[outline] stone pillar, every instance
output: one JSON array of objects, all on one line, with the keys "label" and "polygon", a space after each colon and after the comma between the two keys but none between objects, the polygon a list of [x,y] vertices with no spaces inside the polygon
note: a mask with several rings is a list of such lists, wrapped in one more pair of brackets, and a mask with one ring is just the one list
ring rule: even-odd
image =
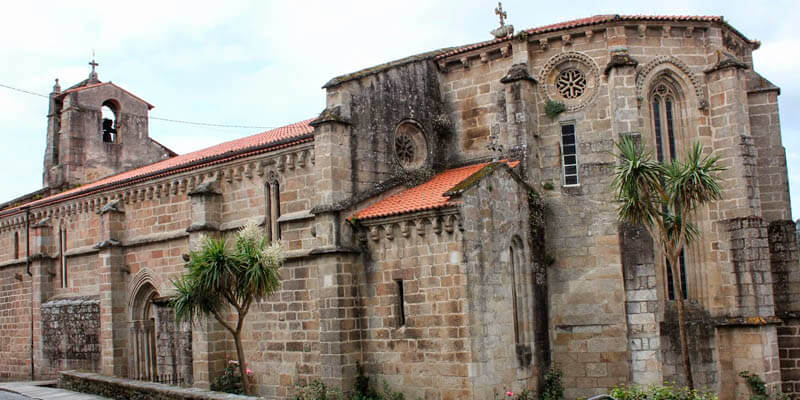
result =
[{"label": "stone pillar", "polygon": [[500,137],[500,142],[504,147],[505,153],[514,158],[521,158],[523,165],[522,172],[523,178],[538,181],[539,161],[538,143],[534,140],[539,126],[538,121],[536,87],[538,82],[528,73],[528,44],[526,40],[522,42],[514,42],[514,64],[500,82],[506,85],[505,94],[507,130],[506,135]]},{"label": "stone pillar", "polygon": [[653,245],[650,235],[643,227],[624,224],[620,228],[620,241],[622,248],[623,273],[625,278],[626,308],[628,335],[628,347],[631,355],[632,383],[644,386],[652,384],[661,384],[663,380],[663,360],[659,326],[657,322],[657,315],[660,310],[657,292]]},{"label": "stone pillar", "polygon": [[48,256],[53,250],[53,231],[48,219],[44,219],[35,223],[31,220],[30,233],[30,246],[33,299],[33,308],[34,334],[33,338],[35,375],[35,379],[41,379],[43,375],[50,376],[50,366],[45,364],[42,342],[41,305],[47,301],[52,294],[53,289],[54,265],[53,260]]},{"label": "stone pillar", "polygon": [[[195,387],[209,389],[211,382],[218,373],[224,369],[226,360],[226,352],[232,337],[217,321],[211,318],[195,323],[192,333],[192,375]],[[187,194],[191,197],[192,212],[191,225],[186,231],[190,233],[189,242],[189,250],[196,250],[200,247],[205,237],[218,237],[222,216],[222,196],[216,179],[205,182],[197,186]]]},{"label": "stone pillar", "polygon": [[[756,173],[757,152],[751,134],[748,107],[747,78],[741,64],[720,59],[714,67],[706,71],[710,103],[710,115],[714,152],[720,156],[719,163],[728,169],[720,174],[723,200],[719,202],[722,218],[727,219],[740,217],[761,216],[760,198]],[[723,53],[717,51],[718,57]]]},{"label": "stone pillar", "polygon": [[318,304],[320,327],[320,347],[321,365],[320,378],[328,385],[343,389],[351,387],[357,374],[355,362],[361,360],[357,312],[358,303],[357,286],[355,279],[358,258],[353,256],[352,241],[349,224],[345,221],[341,212],[345,209],[343,205],[351,198],[353,190],[351,157],[350,94],[341,89],[329,88],[327,107],[311,125],[315,127],[316,185],[314,204],[316,244],[312,254],[317,265],[319,281]]},{"label": "stone pillar", "polygon": [[125,229],[123,202],[119,200],[112,200],[99,210],[101,241],[94,246],[99,249],[100,299],[100,328],[101,370],[103,374],[123,377],[128,375],[127,368],[128,319],[127,315],[126,296],[127,277],[129,272],[125,267],[123,250],[120,245]]}]

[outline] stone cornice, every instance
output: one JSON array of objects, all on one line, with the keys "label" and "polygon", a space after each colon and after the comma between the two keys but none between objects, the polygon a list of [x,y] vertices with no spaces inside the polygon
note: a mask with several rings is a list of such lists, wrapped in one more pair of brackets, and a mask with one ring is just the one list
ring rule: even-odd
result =
[{"label": "stone cornice", "polygon": [[[158,198],[187,194],[208,179],[216,179],[222,185],[244,180],[263,179],[270,173],[278,174],[290,170],[311,167],[315,162],[313,141],[250,158],[227,161],[218,165],[213,165],[183,173],[177,176],[155,177],[138,184],[121,188],[100,191],[95,194],[75,199],[66,199],[52,204],[35,207],[30,211],[32,221],[48,218],[52,219],[67,218],[86,212],[96,212],[111,201],[120,200],[120,205]],[[21,210],[19,213],[0,218],[0,232],[11,230],[24,226],[25,216]]]}]

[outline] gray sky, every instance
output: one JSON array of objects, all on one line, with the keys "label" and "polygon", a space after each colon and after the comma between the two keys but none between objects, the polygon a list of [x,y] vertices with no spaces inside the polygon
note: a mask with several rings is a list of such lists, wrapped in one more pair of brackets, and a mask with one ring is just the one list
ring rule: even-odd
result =
[{"label": "gray sky", "polygon": [[[315,116],[324,106],[324,92],[319,88],[332,77],[416,53],[490,39],[489,31],[497,26],[496,1],[461,0],[457,1],[345,1],[161,1],[109,2],[61,2],[5,1],[2,7],[5,17],[0,25],[0,83],[47,95],[58,77],[64,89],[87,77],[93,48],[96,53],[100,80],[114,82],[155,105],[150,117],[225,124],[276,127]],[[787,150],[794,216],[800,215],[800,78],[800,39],[795,34],[800,18],[800,5],[789,1],[625,1],[612,2],[507,0],[502,3],[511,23],[519,30],[597,14],[721,15],[748,38],[762,40],[762,48],[754,53],[756,70],[782,88],[780,100],[783,143]],[[0,133],[4,142],[0,156],[0,203],[40,188],[46,131],[47,99],[0,88]],[[150,120],[150,136],[180,154],[261,131],[257,129],[210,128]]]}]

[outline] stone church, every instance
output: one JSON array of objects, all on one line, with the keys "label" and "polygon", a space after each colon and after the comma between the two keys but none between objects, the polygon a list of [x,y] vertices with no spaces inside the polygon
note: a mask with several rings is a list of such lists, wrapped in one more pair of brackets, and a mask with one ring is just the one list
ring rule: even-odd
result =
[{"label": "stone church", "polygon": [[[0,214],[0,380],[53,378],[62,370],[79,369],[145,381],[169,375],[185,386],[207,387],[236,353],[230,335],[213,321],[178,325],[169,304],[172,279],[182,272],[185,256],[205,236],[228,237],[252,220],[287,248],[280,291],[255,307],[246,320],[244,343],[256,391],[267,398],[290,399],[296,386],[318,378],[333,386],[351,388],[360,362],[368,375],[416,399],[487,399],[505,389],[537,388],[545,371],[554,366],[563,371],[567,399],[604,393],[613,385],[682,382],[675,305],[676,295],[688,299],[691,360],[697,386],[717,391],[722,399],[750,397],[739,371],[748,370],[763,377],[769,387],[800,394],[800,273],[778,112],[779,89],[754,70],[752,52],[760,46],[717,16],[600,15],[516,32],[504,24],[489,41],[424,53],[334,78],[325,84],[327,105],[317,117],[180,156],[150,138],[147,101],[96,75],[63,91],[56,83],[50,97],[42,190],[3,204]],[[617,221],[611,181],[616,161],[614,142],[625,136],[637,138],[663,162],[681,156],[696,141],[721,159],[723,198],[696,213],[702,237],[686,249],[678,269],[687,289],[679,293],[670,285],[663,255],[642,228]]]}]

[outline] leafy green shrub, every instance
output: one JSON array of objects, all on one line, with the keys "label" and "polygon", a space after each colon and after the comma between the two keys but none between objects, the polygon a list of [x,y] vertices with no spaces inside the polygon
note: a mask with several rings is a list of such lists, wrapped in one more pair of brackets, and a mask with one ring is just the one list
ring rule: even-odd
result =
[{"label": "leafy green shrub", "polygon": [[768,400],[772,399],[781,400],[787,400],[791,399],[791,396],[778,392],[771,394],[767,391],[766,383],[757,375],[753,374],[748,371],[742,371],[739,375],[743,377],[750,388],[752,393],[750,400]]},{"label": "leafy green shrub", "polygon": [[550,100],[545,104],[545,111],[548,117],[555,118],[559,114],[566,111],[566,107],[564,103],[556,101]]},{"label": "leafy green shrub", "polygon": [[539,400],[559,400],[563,399],[564,389],[562,379],[563,375],[562,371],[556,368],[551,368],[544,375],[544,381],[540,392],[539,393]]},{"label": "leafy green shrub", "polygon": [[612,389],[610,395],[618,400],[717,400],[717,396],[711,392],[700,392],[696,390],[691,390],[686,387],[676,387],[669,383],[662,386],[653,385],[643,388],[636,386],[617,386]]},{"label": "leafy green shrub", "polygon": [[[233,360],[229,360],[222,374],[222,375],[216,377],[211,384],[211,390],[235,394],[243,394],[244,392],[241,375],[239,373],[239,365],[237,361]],[[252,375],[252,371],[247,367],[246,372],[248,375]]]}]

